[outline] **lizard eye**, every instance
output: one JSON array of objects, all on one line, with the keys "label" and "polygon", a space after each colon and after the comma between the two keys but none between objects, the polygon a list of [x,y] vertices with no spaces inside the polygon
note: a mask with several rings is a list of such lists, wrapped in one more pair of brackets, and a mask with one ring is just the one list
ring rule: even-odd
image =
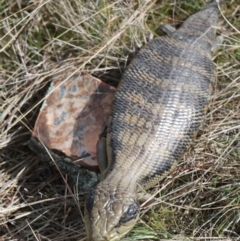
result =
[{"label": "lizard eye", "polygon": [[139,205],[136,203],[132,204],[128,207],[127,211],[123,214],[123,215],[120,220],[118,225],[120,226],[120,225],[125,223],[133,219],[136,219],[138,215]]}]

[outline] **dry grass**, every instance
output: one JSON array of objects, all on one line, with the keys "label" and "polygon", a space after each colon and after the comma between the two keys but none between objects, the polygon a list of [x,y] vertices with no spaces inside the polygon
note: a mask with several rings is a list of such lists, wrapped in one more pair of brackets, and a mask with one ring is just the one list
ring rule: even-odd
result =
[{"label": "dry grass", "polygon": [[[48,0],[31,1],[23,0],[0,0],[0,7],[0,117],[0,182],[0,240],[85,240],[85,233],[82,218],[82,211],[84,196],[78,194],[71,185],[72,192],[67,186],[56,168],[49,167],[47,163],[42,162],[28,148],[26,144],[29,138],[40,106],[51,77],[74,64],[80,70],[87,71],[116,86],[128,61],[135,52],[155,34],[156,27],[162,22],[178,24],[185,18],[204,4],[204,0],[190,1],[176,1],[170,0],[160,1],[134,0],[122,1],[92,0],[88,1],[80,0],[73,1],[67,0],[52,1]],[[229,0],[222,8],[222,34],[227,36],[224,45],[215,57],[218,78],[206,122],[189,150],[172,174],[152,190],[155,200],[150,204],[142,207],[142,217],[140,222],[125,240],[156,240],[169,238],[181,240],[204,240],[221,240],[225,237],[229,240],[240,240],[240,86],[240,31],[240,9],[237,0]]]}]

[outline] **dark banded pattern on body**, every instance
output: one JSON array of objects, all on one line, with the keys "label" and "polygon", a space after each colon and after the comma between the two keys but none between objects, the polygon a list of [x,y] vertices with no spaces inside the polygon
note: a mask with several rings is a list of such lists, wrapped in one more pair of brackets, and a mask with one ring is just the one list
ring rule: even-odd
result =
[{"label": "dark banded pattern on body", "polygon": [[[125,72],[114,101],[114,108],[115,110],[109,131],[111,138],[108,143],[110,149],[115,150],[108,156],[109,160],[113,160],[113,169],[120,170],[131,170],[138,183],[145,188],[151,187],[162,178],[164,173],[169,170],[186,148],[194,133],[198,130],[201,123],[205,108],[208,103],[212,84],[214,80],[214,66],[211,59],[210,50],[204,52],[196,50],[195,46],[199,46],[199,42],[194,37],[191,44],[185,47],[177,46],[177,40],[174,35],[156,39],[139,52],[134,61]],[[203,46],[205,41],[199,40]],[[204,46],[207,47],[208,43]]]},{"label": "dark banded pattern on body", "polygon": [[174,32],[169,36],[160,37],[153,40],[140,51],[125,72],[119,85],[113,104],[113,109],[107,133],[107,145],[108,167],[103,175],[103,179],[89,195],[86,202],[87,206],[86,219],[90,226],[86,225],[90,240],[118,240],[128,232],[137,220],[138,212],[137,191],[151,187],[164,177],[177,162],[200,127],[209,99],[214,79],[214,65],[211,58],[211,48],[215,39],[215,27],[217,23],[218,8],[217,3],[213,2],[203,9],[186,20],[180,29]]}]

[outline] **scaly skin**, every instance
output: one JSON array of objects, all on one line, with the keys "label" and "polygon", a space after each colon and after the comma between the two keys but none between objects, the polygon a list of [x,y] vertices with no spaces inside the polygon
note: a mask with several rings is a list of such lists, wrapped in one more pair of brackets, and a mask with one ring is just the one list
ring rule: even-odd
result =
[{"label": "scaly skin", "polygon": [[153,40],[140,51],[125,72],[118,88],[113,104],[113,109],[107,133],[107,145],[108,167],[103,175],[103,179],[89,194],[86,200],[86,207],[85,216],[88,239],[92,241],[109,240],[118,240],[132,229],[138,218],[139,205],[137,199],[137,192],[142,188],[146,190],[155,184],[168,173],[185,150],[200,126],[206,109],[211,91],[211,87],[215,79],[214,72],[214,67],[211,56],[211,48],[215,40],[215,28],[218,18],[218,8],[217,3],[213,2],[186,20],[180,28],[168,36],[160,37]]}]

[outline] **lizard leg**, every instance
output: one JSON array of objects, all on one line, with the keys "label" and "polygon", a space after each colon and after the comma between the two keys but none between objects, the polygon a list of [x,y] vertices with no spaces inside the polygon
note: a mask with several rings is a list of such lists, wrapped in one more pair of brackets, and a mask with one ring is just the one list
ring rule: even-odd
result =
[{"label": "lizard leg", "polygon": [[168,24],[161,24],[157,29],[157,31],[156,29],[157,34],[162,35],[164,33],[168,35],[170,35],[176,31],[176,29],[170,25]]},{"label": "lizard leg", "polygon": [[212,46],[211,50],[213,54],[217,54],[216,53],[220,48],[224,41],[224,37],[222,36],[218,36],[216,39],[216,40],[213,46]]},{"label": "lizard leg", "polygon": [[159,27],[163,30],[162,31],[169,35],[176,31],[176,29],[170,25],[168,24],[163,24]]},{"label": "lizard leg", "polygon": [[104,171],[107,169],[108,165],[107,153],[106,148],[106,141],[105,130],[104,133],[101,135],[99,140],[97,144],[97,161],[99,166],[100,172],[103,176]]},{"label": "lizard leg", "polygon": [[137,190],[138,199],[140,203],[145,205],[146,204],[152,203],[155,199],[156,198],[152,195],[146,192],[146,190],[145,190],[140,186],[138,186],[138,192]]},{"label": "lizard leg", "polygon": [[148,193],[144,192],[138,192],[138,199],[140,203],[147,203],[151,202],[155,200],[155,197],[152,195]]}]

